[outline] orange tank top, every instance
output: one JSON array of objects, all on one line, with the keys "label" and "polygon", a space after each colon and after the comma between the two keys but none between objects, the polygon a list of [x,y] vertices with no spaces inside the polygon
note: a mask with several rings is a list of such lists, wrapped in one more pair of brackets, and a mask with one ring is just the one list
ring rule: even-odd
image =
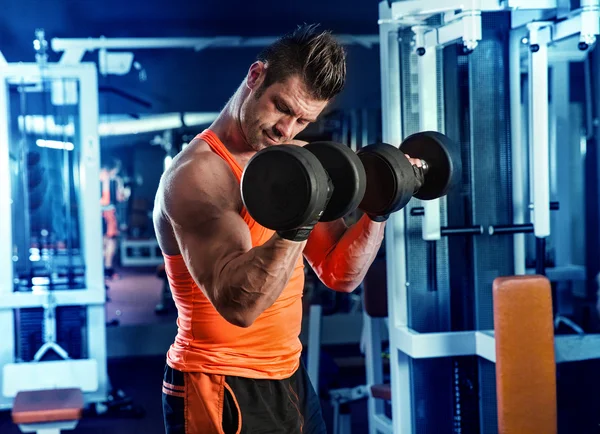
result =
[{"label": "orange tank top", "polygon": [[[167,362],[170,367],[185,372],[200,372],[211,374],[239,376],[248,378],[281,379],[290,377],[298,367],[301,350],[300,336],[302,316],[302,298],[304,283],[304,268],[302,255],[298,260],[290,281],[273,305],[264,311],[250,327],[244,328],[233,325],[225,320],[216,310],[192,278],[181,255],[172,256],[165,255],[165,268],[178,314],[177,322],[178,330],[175,340],[167,352]],[[239,183],[243,170],[216,135],[209,129],[196,136],[205,141],[215,153],[229,164]],[[262,245],[273,235],[273,231],[265,228],[254,221],[244,208],[240,214],[249,227],[253,247]]]}]

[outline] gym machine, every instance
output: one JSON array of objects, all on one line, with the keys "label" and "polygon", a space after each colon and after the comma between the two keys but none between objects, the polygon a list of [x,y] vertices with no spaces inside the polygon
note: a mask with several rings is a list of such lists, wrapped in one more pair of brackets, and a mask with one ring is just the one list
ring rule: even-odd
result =
[{"label": "gym machine", "polygon": [[[594,43],[600,27],[599,1],[582,1],[575,9],[555,1],[489,1],[457,2],[450,0],[380,2],[380,35],[383,120],[383,142],[398,144],[415,131],[437,130],[462,143],[465,192],[432,201],[409,204],[404,212],[395,213],[387,224],[386,241],[392,420],[394,433],[463,432],[497,432],[496,399],[494,365],[496,358],[493,325],[492,280],[498,276],[533,273],[564,275],[563,270],[546,269],[544,261],[545,243],[550,234],[551,210],[559,207],[551,202],[548,65],[565,55],[582,56]],[[556,336],[556,363],[600,357],[594,346],[598,336]],[[537,237],[536,269],[527,269],[525,235],[529,231]],[[521,74],[527,72],[528,123],[523,124]],[[526,182],[531,187],[531,205],[527,201]],[[463,208],[468,196],[472,201],[461,214],[457,209]],[[463,102],[470,112],[460,115]],[[371,425],[371,433],[379,432]],[[511,237],[499,237],[502,232]]]},{"label": "gym machine", "polygon": [[[0,345],[0,409],[13,409],[13,417],[23,431],[73,429],[84,405],[106,403],[109,392],[106,357],[105,316],[105,290],[102,265],[102,237],[99,181],[98,102],[97,74],[95,65],[86,63],[74,66],[47,64],[43,33],[35,40],[37,63],[4,63],[0,69],[0,195],[6,202],[0,224],[0,262],[4,271],[0,277],[0,327],[5,337]],[[73,419],[69,425],[22,418],[19,411],[27,411],[30,402],[46,402],[49,415],[57,404],[72,409]],[[28,132],[35,119],[42,119],[42,134]]]}]

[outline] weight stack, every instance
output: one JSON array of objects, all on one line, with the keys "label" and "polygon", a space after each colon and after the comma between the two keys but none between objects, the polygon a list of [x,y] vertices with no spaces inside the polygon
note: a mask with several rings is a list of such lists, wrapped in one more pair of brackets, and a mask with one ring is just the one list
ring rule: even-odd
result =
[{"label": "weight stack", "polygon": [[[86,308],[78,306],[63,306],[56,308],[56,336],[57,344],[66,351],[71,359],[81,359],[87,357],[84,350],[87,346],[85,334],[86,330]],[[17,339],[15,347],[16,355],[16,360],[24,362],[32,361],[36,353],[43,345],[44,329],[44,308],[23,308],[15,310],[15,327]],[[56,360],[60,358],[50,350],[41,360]]]}]

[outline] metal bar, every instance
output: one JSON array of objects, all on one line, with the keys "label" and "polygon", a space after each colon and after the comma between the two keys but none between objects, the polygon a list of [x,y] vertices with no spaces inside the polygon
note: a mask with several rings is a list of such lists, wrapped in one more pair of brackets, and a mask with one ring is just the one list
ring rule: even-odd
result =
[{"label": "metal bar", "polygon": [[311,304],[309,314],[309,333],[307,353],[307,371],[312,384],[318,394],[319,388],[319,375],[321,339],[321,328],[322,306],[317,304]]},{"label": "metal bar", "polygon": [[462,19],[458,19],[436,29],[437,33],[437,41],[439,45],[443,45],[459,40],[463,37],[463,26]]},{"label": "metal bar", "polygon": [[538,21],[543,21],[550,20],[555,18],[555,11],[552,9],[511,9],[511,28],[517,30],[515,29],[521,28],[522,31],[525,25],[531,22]]},{"label": "metal bar", "polygon": [[[55,302],[57,306],[94,305],[105,304],[105,296],[104,292],[99,293],[86,288],[77,290],[56,290],[52,291]],[[3,295],[0,299],[0,310],[37,307],[44,305],[47,299],[47,291],[37,293],[35,292],[11,292]]]},{"label": "metal bar", "polygon": [[[421,0],[413,0],[409,1],[401,1],[392,3],[392,16],[395,21],[407,17],[428,16],[448,12],[466,10],[499,11],[505,9],[503,1],[499,0],[443,0],[429,1],[425,2]],[[535,3],[543,3],[539,0]],[[524,3],[528,0],[522,2]]]},{"label": "metal bar", "polygon": [[517,9],[555,9],[557,6],[557,0],[508,0],[507,4],[508,8]]},{"label": "metal bar", "polygon": [[[546,277],[552,282],[579,281],[586,281],[586,270],[585,266],[573,265],[567,265],[565,266],[560,266],[546,269]],[[532,269],[528,269],[528,273],[533,273],[536,271]]]},{"label": "metal bar", "polygon": [[407,327],[398,327],[396,330],[399,336],[399,344],[398,349],[413,358],[430,358],[469,355],[476,355],[476,348],[475,335],[473,331],[457,332],[427,333],[419,333]]},{"label": "metal bar", "polygon": [[600,359],[600,334],[587,334],[585,335],[565,335],[555,336],[555,353],[556,363],[560,363],[596,359]]},{"label": "metal bar", "polygon": [[92,392],[98,390],[98,378],[94,371],[98,361],[91,359],[79,359],[77,360],[57,360],[28,363],[10,363],[3,366],[1,376],[7,378],[2,390],[2,395],[6,397],[14,397],[20,390],[39,390],[57,388],[77,387],[86,392]]},{"label": "metal bar", "polygon": [[[419,122],[421,131],[438,131],[438,124],[437,65],[437,48],[427,49],[423,55],[419,56],[418,62],[419,82],[418,86],[419,92]],[[441,239],[441,222],[440,203],[438,199],[427,201],[423,201],[423,206],[425,211],[424,218],[422,222],[422,239],[428,241],[435,241]]]},{"label": "metal bar", "polygon": [[580,41],[578,45],[579,49],[584,50],[595,44],[597,35],[600,34],[600,0],[582,0],[581,3],[582,8],[581,13],[581,28]]},{"label": "metal bar", "polygon": [[[460,235],[474,235],[483,234],[484,230],[481,225],[474,225],[476,226],[460,227],[454,227],[444,226],[440,228],[440,232],[441,236]],[[421,216],[425,215],[425,209],[422,207],[415,207],[410,210],[410,216]]]},{"label": "metal bar", "polygon": [[384,415],[383,414],[379,414],[374,418],[375,426],[375,433],[392,433],[393,428],[392,421]]},{"label": "metal bar", "polygon": [[473,50],[482,37],[481,11],[477,10],[470,10],[458,15],[446,24],[427,31],[424,34],[423,39],[425,48],[433,48],[451,43],[462,39],[466,50]]},{"label": "metal bar", "polygon": [[357,143],[358,145],[359,125],[359,120],[358,114],[356,109],[352,109],[350,112],[350,124],[349,128],[350,132],[350,139],[349,141],[351,149],[356,152],[358,150]]},{"label": "metal bar", "polygon": [[80,192],[78,196],[79,210],[79,226],[81,233],[81,250],[84,254],[86,270],[86,287],[104,298],[105,294],[102,252],[97,246],[102,246],[102,230],[101,221],[97,217],[100,213],[100,205],[97,198],[101,196],[99,179],[100,167],[100,148],[98,133],[98,123],[99,113],[97,73],[95,63],[86,63],[79,66],[77,75],[80,81],[80,96],[79,113],[80,131],[78,147],[78,171],[82,188],[85,193]]},{"label": "metal bar", "polygon": [[555,42],[560,40],[565,39],[580,33],[581,29],[581,14],[575,14],[571,18],[555,23],[553,26],[552,38]]},{"label": "metal bar", "polygon": [[563,204],[563,209],[556,213],[552,213],[551,218],[552,227],[555,228],[553,235],[553,246],[555,254],[555,265],[559,266],[573,263],[572,232],[571,228],[572,220],[571,201],[572,203],[571,192],[573,175],[581,177],[581,173],[574,173],[570,169],[571,165],[572,145],[570,131],[570,102],[569,87],[564,83],[570,83],[570,67],[568,62],[558,62],[552,65],[551,87],[552,103],[549,110],[552,122],[551,146],[550,161],[552,162],[550,175],[551,195]]},{"label": "metal bar", "polygon": [[489,226],[488,231],[489,235],[514,234],[525,233],[529,233],[534,232],[534,225],[530,223],[525,224],[500,225]]},{"label": "metal bar", "polygon": [[467,235],[478,235],[483,234],[484,231],[483,226],[473,226],[469,227],[441,227],[441,235],[444,236]]},{"label": "metal bar", "polygon": [[[536,266],[536,274],[541,275],[545,275],[546,243],[546,239],[544,238],[536,237],[536,258],[535,262]],[[553,294],[552,300],[555,301],[555,294]],[[554,292],[554,287],[552,289]],[[555,303],[554,304],[555,307]]]},{"label": "metal bar", "polygon": [[494,363],[496,362],[495,344],[495,340],[493,331],[475,331],[475,339],[476,351],[477,355],[485,359]]},{"label": "metal bar", "polygon": [[427,254],[426,261],[427,290],[431,292],[436,292],[438,288],[437,273],[438,269],[437,262],[437,243],[432,241],[428,241],[426,247]]},{"label": "metal bar", "polygon": [[[11,138],[9,133],[10,119],[10,110],[7,80],[10,68],[0,53],[0,202],[5,204],[0,207],[4,210],[3,215],[0,219],[0,264],[2,264],[2,273],[0,273],[0,301],[13,292],[13,281],[14,265],[12,248],[13,244],[12,223],[12,216],[13,204],[11,186],[11,175],[9,142]],[[0,346],[0,366],[13,362],[15,354],[15,323],[13,310],[5,311],[0,310],[0,328],[4,337]],[[8,380],[4,375],[0,375],[0,390],[5,390]],[[2,404],[0,399],[0,409]]]},{"label": "metal bar", "polygon": [[[435,49],[439,45],[438,36],[438,28],[431,28],[423,26],[413,26],[413,30],[416,36],[415,41],[417,45],[417,53],[419,53],[419,42],[422,42],[423,48],[428,49]],[[422,38],[419,34],[419,31],[423,33]]]},{"label": "metal bar", "polygon": [[360,146],[363,147],[368,145],[369,141],[369,113],[367,109],[362,109],[361,112],[361,135]]},{"label": "metal bar", "polygon": [[[382,326],[385,324],[381,318],[373,318],[363,311],[363,337],[365,344],[364,352],[365,354],[366,380],[366,385],[369,389],[372,385],[383,383],[383,375],[382,350],[381,346],[382,340]],[[368,404],[368,414],[369,424],[371,432],[376,433],[372,429],[378,414],[384,413],[384,404],[380,399],[376,399],[369,395]]]},{"label": "metal bar", "polygon": [[[523,112],[521,102],[521,58],[520,54],[523,36],[527,33],[522,29],[510,31],[509,50],[509,73],[510,107],[511,147],[512,179],[513,219],[513,224],[524,224],[527,209],[525,201],[525,185],[524,174],[526,169],[527,153],[527,148],[523,142],[522,131]],[[526,257],[525,248],[525,235],[517,232],[514,237],[514,274],[519,275],[525,274]]]},{"label": "metal bar", "polygon": [[[276,41],[279,37],[273,36],[253,37],[231,36],[222,36],[220,37],[178,37],[154,38],[52,38],[51,43],[52,50],[58,52],[76,49],[90,51],[104,49],[125,50],[148,49],[175,49],[179,48],[200,49],[214,47],[261,47],[266,46]],[[379,35],[359,35],[341,34],[335,37],[343,44],[350,45],[360,45],[368,47],[379,43]]]},{"label": "metal bar", "polygon": [[[101,137],[105,137],[136,134],[195,126],[209,124],[218,116],[218,112],[200,112],[196,113],[169,113],[146,115],[139,119],[115,119],[108,116],[103,116],[103,121],[98,124],[98,132]],[[19,117],[19,122],[24,123],[26,133],[42,134],[50,136],[71,137],[75,136],[75,126],[73,122],[70,122],[65,125],[57,125],[53,117],[37,115],[26,115],[25,118]]]},{"label": "metal bar", "polygon": [[532,220],[534,224],[534,232],[537,237],[545,237],[550,235],[550,211],[548,205],[550,201],[549,180],[549,136],[548,65],[548,49],[547,44],[550,37],[550,29],[543,23],[535,23],[529,26],[530,54],[529,60],[530,64],[529,92],[530,96],[530,141],[532,145],[532,152],[531,156],[532,168],[531,180],[533,185],[533,213]]},{"label": "metal bar", "polygon": [[590,57],[586,55],[583,61],[584,73],[584,77],[585,113],[585,128],[586,132],[585,136],[585,140],[591,140],[594,135],[593,102],[594,97],[592,83],[592,68],[591,64]]},{"label": "metal bar", "polygon": [[13,274],[14,270],[12,256],[13,237],[12,230],[12,212],[13,206],[12,202],[11,181],[10,153],[9,146],[11,138],[9,133],[10,119],[9,113],[10,109],[8,96],[7,79],[7,68],[0,68],[0,203],[5,203],[0,207],[5,210],[0,221],[0,259],[3,271],[0,275],[0,294],[13,292]]},{"label": "metal bar", "polygon": [[[408,311],[406,280],[405,243],[405,220],[403,212],[393,213],[387,223],[385,231],[387,275],[390,354],[390,374],[393,399],[391,404],[392,408],[393,432],[400,434],[413,434],[413,406],[411,388],[411,376],[410,359],[398,351],[398,337],[394,330],[397,325],[407,325]],[[380,37],[380,59],[382,114],[382,138],[384,142],[400,145],[402,138],[401,88],[400,83],[400,60],[397,25],[390,23],[391,9],[387,1],[380,1],[379,6],[379,17],[381,23],[379,27]]]},{"label": "metal bar", "polygon": [[[406,327],[401,327],[394,331],[402,343],[400,350],[405,356],[415,358],[426,358],[449,357],[459,355],[475,355],[486,359],[492,362],[496,363],[494,330],[436,333],[419,333]],[[560,363],[600,358],[600,334],[586,334],[582,335],[554,336],[555,346],[556,362]]]}]

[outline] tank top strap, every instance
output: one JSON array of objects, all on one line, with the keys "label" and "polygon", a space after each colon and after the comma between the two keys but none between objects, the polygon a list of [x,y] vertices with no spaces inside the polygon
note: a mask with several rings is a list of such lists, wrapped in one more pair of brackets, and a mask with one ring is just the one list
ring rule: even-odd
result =
[{"label": "tank top strap", "polygon": [[222,142],[212,130],[206,129],[195,137],[203,140],[208,144],[212,151],[218,155],[227,162],[239,182],[240,182],[243,171],[242,167],[239,164],[233,157]]},{"label": "tank top strap", "polygon": [[[202,140],[208,144],[212,151],[221,157],[230,167],[239,182],[240,182],[243,172],[242,168],[215,133],[212,130],[206,129],[195,137]],[[273,232],[269,229],[265,228],[257,223],[250,215],[243,206],[240,215],[248,226],[251,232],[253,243],[253,245],[260,245],[267,241],[272,236]]]}]

